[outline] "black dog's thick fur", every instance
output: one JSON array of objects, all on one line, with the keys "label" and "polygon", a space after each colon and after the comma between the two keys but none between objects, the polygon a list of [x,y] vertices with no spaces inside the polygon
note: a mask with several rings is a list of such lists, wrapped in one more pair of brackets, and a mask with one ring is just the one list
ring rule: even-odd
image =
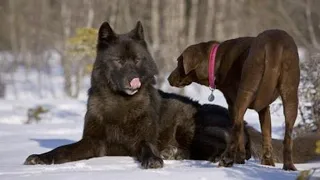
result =
[{"label": "black dog's thick fur", "polygon": [[[156,89],[152,86],[155,81],[154,77],[157,72],[157,67],[148,50],[143,34],[143,29],[139,21],[134,29],[127,34],[115,34],[107,22],[100,26],[98,37],[97,54],[91,78],[91,87],[88,93],[88,101],[83,136],[80,141],[69,145],[59,147],[49,152],[38,155],[32,155],[26,159],[25,164],[46,164],[61,163],[101,156],[110,156],[125,155],[137,157],[143,168],[158,168],[163,166],[163,161],[160,157],[160,154],[157,146],[159,135],[159,123],[160,105],[161,99]],[[141,82],[141,86],[137,92],[130,87],[130,81],[135,78],[139,78]]]},{"label": "black dog's thick fur", "polygon": [[[169,123],[176,123],[177,126],[175,136],[180,150],[185,150],[188,154],[182,158],[186,159],[205,160],[215,161],[219,159],[221,154],[225,151],[230,139],[229,135],[232,126],[232,122],[228,115],[228,111],[226,108],[216,105],[208,105],[210,104],[200,105],[198,102],[194,101],[187,97],[171,93],[166,93],[160,90],[159,91],[162,98],[161,111],[161,121],[163,122],[167,121],[167,125],[172,125]],[[250,159],[251,155],[249,136],[246,136],[246,159]],[[248,134],[245,128],[245,134]],[[176,155],[180,155],[178,152]],[[178,159],[176,156],[174,159]]]}]

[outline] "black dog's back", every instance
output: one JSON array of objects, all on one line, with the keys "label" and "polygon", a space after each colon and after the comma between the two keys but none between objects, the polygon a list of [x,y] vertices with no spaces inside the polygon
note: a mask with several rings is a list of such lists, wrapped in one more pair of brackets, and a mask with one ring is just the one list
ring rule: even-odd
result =
[{"label": "black dog's back", "polygon": [[184,104],[184,106],[188,105],[191,107],[188,109],[192,109],[192,108],[196,109],[196,113],[194,115],[195,120],[197,124],[201,124],[203,126],[213,126],[227,129],[231,128],[233,123],[229,117],[228,110],[225,108],[221,106],[213,104],[204,104],[202,105],[188,97],[172,93],[163,92],[162,90],[158,90],[159,93],[162,98],[165,99],[175,100],[179,102]]},{"label": "black dog's back", "polygon": [[[229,117],[228,110],[222,106],[211,104],[206,104],[202,105],[188,97],[172,93],[167,93],[160,90],[158,91],[163,100],[162,105],[163,107],[161,112],[162,116],[167,118],[172,117],[178,123],[177,134],[176,134],[178,143],[185,148],[188,148],[190,152],[189,157],[190,159],[201,160],[210,160],[214,161],[220,157],[220,156],[226,148],[230,138],[229,136],[232,126],[232,121]],[[247,142],[247,148],[251,147],[248,140]],[[251,151],[248,148],[248,154]],[[179,128],[182,133],[179,133]],[[169,114],[170,116],[163,114]],[[250,154],[247,155],[251,157]]]},{"label": "black dog's back", "polygon": [[225,108],[221,106],[212,104],[205,104],[198,108],[198,111],[196,115],[196,121],[201,124],[205,126],[215,126],[228,129],[228,128],[232,127],[232,121],[229,117],[228,110]]}]

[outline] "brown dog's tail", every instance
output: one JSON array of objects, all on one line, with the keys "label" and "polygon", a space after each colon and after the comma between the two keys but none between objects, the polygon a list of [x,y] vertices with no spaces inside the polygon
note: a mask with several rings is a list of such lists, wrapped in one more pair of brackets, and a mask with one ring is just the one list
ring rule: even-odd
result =
[{"label": "brown dog's tail", "polygon": [[[314,160],[320,157],[320,154],[315,153],[316,147],[316,142],[320,139],[320,135],[318,134],[311,134],[299,137],[298,137],[293,140],[293,159],[294,163],[304,163],[309,161]],[[250,126],[246,126],[246,128],[250,137],[251,143],[251,153],[254,159],[261,159],[263,151],[262,144],[262,135],[261,133]],[[284,162],[283,161],[283,147],[282,140],[274,139],[272,139],[273,153],[273,157],[275,162],[280,163]]]}]

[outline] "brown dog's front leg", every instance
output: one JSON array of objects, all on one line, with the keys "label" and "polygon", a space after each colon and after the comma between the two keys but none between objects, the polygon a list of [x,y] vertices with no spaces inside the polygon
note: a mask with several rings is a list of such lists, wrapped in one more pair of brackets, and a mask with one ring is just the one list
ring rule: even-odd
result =
[{"label": "brown dog's front leg", "polygon": [[101,144],[99,140],[95,140],[90,138],[84,138],[79,141],[75,143],[58,147],[48,152],[41,154],[35,154],[31,155],[25,160],[24,164],[26,165],[47,164],[59,164],[74,161],[85,159],[87,159],[98,156],[104,152],[100,152],[100,149],[104,149],[105,148],[100,148]]},{"label": "brown dog's front leg", "polygon": [[239,88],[236,100],[232,109],[233,109],[231,114],[230,114],[234,121],[234,123],[232,133],[231,142],[227,149],[223,154],[219,163],[219,166],[229,167],[233,165],[235,159],[238,164],[244,164],[246,156],[244,141],[244,131],[243,118],[246,111],[252,100],[253,96],[253,92],[244,90]]},{"label": "brown dog's front leg", "polygon": [[220,160],[218,166],[226,167],[230,167],[233,166],[234,161],[238,164],[243,164],[245,163],[246,153],[245,155],[244,139],[240,137],[242,136],[243,137],[244,136],[242,132],[241,134],[241,130],[243,133],[243,129],[240,121],[237,125],[236,122],[233,127],[232,133],[231,140],[230,144],[228,145],[225,151],[222,155]]}]

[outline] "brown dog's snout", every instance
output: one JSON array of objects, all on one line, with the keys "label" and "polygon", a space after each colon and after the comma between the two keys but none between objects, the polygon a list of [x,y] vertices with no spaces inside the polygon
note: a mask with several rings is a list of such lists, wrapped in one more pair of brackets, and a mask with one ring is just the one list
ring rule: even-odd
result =
[{"label": "brown dog's snout", "polygon": [[167,79],[170,85],[173,86],[178,87],[180,83],[179,73],[176,68],[175,70],[171,72],[171,73]]},{"label": "brown dog's snout", "polygon": [[181,74],[181,73],[178,68],[173,71],[172,72],[167,79],[168,79],[169,83],[171,86],[181,88],[186,86],[192,83],[193,82],[192,80],[193,76],[194,78],[193,73],[191,73],[188,75]]}]

